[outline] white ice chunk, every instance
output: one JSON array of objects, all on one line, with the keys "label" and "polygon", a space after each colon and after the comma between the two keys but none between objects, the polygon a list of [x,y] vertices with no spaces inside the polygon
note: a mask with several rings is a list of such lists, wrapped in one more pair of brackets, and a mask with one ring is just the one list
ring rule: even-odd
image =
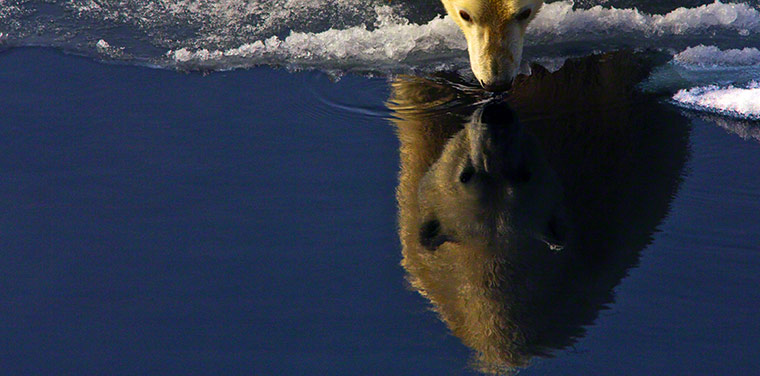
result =
[{"label": "white ice chunk", "polygon": [[756,120],[760,120],[760,83],[756,81],[752,81],[747,87],[738,87],[730,86],[722,87],[714,85],[681,90],[676,93],[672,98],[676,104],[688,108],[710,112],[735,117]]},{"label": "white ice chunk", "polygon": [[721,50],[715,46],[698,45],[698,46],[688,48],[674,56],[674,61],[681,64],[698,66],[702,67],[719,66],[751,66],[760,64],[760,49],[748,47],[743,49],[735,49]]}]

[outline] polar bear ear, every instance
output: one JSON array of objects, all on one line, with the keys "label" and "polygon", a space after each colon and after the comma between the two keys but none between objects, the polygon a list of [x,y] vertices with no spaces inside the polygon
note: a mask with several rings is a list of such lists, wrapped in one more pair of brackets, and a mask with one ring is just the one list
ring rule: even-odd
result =
[{"label": "polar bear ear", "polygon": [[420,237],[420,244],[429,251],[436,251],[439,246],[446,242],[452,240],[444,234],[440,222],[436,219],[425,221],[421,226],[419,235]]}]

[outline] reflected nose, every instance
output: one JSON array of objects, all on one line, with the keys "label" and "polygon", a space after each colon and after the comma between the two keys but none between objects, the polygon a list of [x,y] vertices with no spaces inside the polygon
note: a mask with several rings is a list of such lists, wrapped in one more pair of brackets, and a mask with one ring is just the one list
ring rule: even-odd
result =
[{"label": "reflected nose", "polygon": [[[486,103],[480,112],[480,122],[494,126],[503,125],[510,125],[516,122],[515,115],[511,108],[506,103],[494,102]],[[498,129],[502,129],[502,127],[495,127]]]},{"label": "reflected nose", "polygon": [[495,81],[491,82],[487,82],[483,80],[479,80],[481,85],[485,90],[493,92],[502,92],[511,89],[512,84],[512,80]]},{"label": "reflected nose", "polygon": [[475,121],[468,124],[468,132],[471,144],[471,156],[474,167],[487,173],[509,177],[513,175],[512,171],[519,169],[521,163],[520,126],[513,111],[506,103],[496,101],[485,104],[475,115]]}]

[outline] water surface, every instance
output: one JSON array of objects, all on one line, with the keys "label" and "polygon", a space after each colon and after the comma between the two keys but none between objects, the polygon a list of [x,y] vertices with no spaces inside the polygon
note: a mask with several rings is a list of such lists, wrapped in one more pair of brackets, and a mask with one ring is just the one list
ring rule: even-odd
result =
[{"label": "water surface", "polygon": [[[7,374],[431,374],[478,374],[472,363],[475,352],[454,336],[425,299],[407,284],[398,229],[399,142],[388,101],[399,72],[425,80],[442,68],[460,79],[437,81],[465,93],[435,109],[444,115],[459,111],[461,127],[485,97],[471,87],[463,39],[449,19],[435,17],[439,7],[350,0],[318,12],[300,2],[274,3],[200,2],[194,6],[185,3],[33,2],[0,2],[0,245],[0,339],[0,363]],[[661,199],[632,261],[612,286],[605,306],[569,345],[533,359],[520,374],[695,374],[752,374],[760,364],[760,307],[760,129],[755,121],[760,106],[749,99],[759,80],[758,10],[755,3],[661,2],[649,4],[618,1],[595,8],[595,2],[549,4],[531,30],[524,73],[532,61],[556,72],[568,58],[627,47],[662,47],[640,89],[656,98],[637,107],[642,115],[667,113],[678,138],[658,140],[665,165],[639,171],[673,170],[675,178],[667,191],[641,191],[650,180],[636,180],[614,204],[632,210],[652,207],[646,198]],[[554,121],[550,110],[522,108],[511,103],[525,126],[557,127],[577,117]],[[615,94],[587,109],[586,118],[615,119]],[[610,144],[603,138],[587,146],[589,153]],[[573,169],[554,166],[566,180]],[[543,133],[563,139],[563,131]]]}]

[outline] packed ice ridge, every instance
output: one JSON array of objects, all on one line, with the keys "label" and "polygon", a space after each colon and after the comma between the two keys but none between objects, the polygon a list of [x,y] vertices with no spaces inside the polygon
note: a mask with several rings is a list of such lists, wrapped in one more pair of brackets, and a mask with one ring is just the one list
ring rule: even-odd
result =
[{"label": "packed ice ridge", "polygon": [[466,49],[466,42],[452,21],[447,17],[439,17],[424,25],[413,24],[402,18],[394,17],[389,7],[379,5],[376,9],[378,16],[378,21],[373,31],[364,26],[357,26],[341,30],[330,29],[320,33],[310,33],[294,32],[282,39],[275,36],[266,39],[244,44],[232,49],[211,51],[206,49],[192,50],[185,48],[170,51],[166,54],[178,62],[215,59],[226,57],[259,58],[307,60],[330,60],[351,59],[361,61],[403,61],[412,51],[461,50]]},{"label": "packed ice ridge", "polygon": [[[425,54],[466,50],[466,42],[454,23],[449,17],[438,17],[424,24],[415,24],[395,14],[394,8],[377,5],[374,9],[377,19],[374,29],[363,25],[342,29],[330,29],[320,32],[292,32],[286,37],[275,36],[242,44],[233,48],[215,50],[187,47],[170,50],[165,54],[177,63],[222,61],[229,58],[243,58],[262,63],[285,60],[291,61],[337,61],[345,59],[361,62],[381,61],[396,62],[403,61],[415,52]],[[593,37],[630,33],[653,37],[665,35],[684,35],[717,28],[735,31],[739,36],[760,32],[760,12],[747,4],[718,2],[693,8],[680,8],[663,15],[649,15],[634,9],[620,9],[595,6],[589,9],[574,9],[571,1],[547,3],[529,27],[527,39],[529,43],[569,41]]]},{"label": "packed ice ridge", "polygon": [[703,67],[745,66],[760,65],[760,52],[757,48],[751,47],[740,49],[734,49],[722,50],[715,46],[697,45],[699,46],[690,47],[674,56],[674,62],[681,64]]},{"label": "packed ice ridge", "polygon": [[675,103],[683,107],[745,119],[760,120],[760,82],[756,81],[752,81],[746,87],[724,86],[712,85],[680,90],[672,98]]}]

